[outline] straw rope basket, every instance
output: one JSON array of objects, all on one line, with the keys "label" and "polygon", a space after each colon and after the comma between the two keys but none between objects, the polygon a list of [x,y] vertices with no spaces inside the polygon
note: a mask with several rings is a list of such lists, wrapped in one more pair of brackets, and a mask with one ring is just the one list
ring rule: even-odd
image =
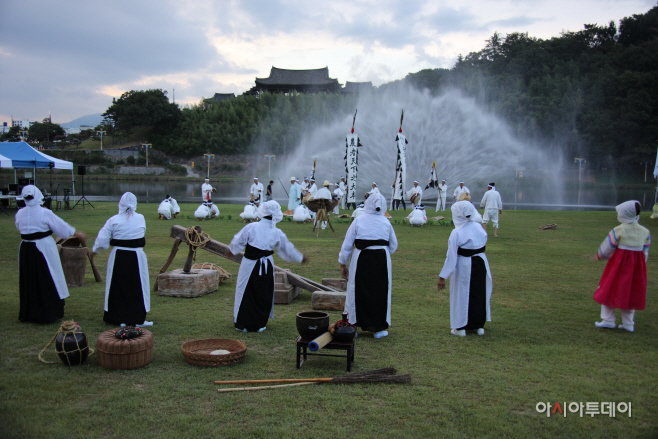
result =
[{"label": "straw rope basket", "polygon": [[154,339],[153,334],[149,331],[143,328],[143,334],[136,338],[127,340],[120,340],[115,337],[115,332],[119,330],[118,328],[103,332],[97,339],[96,346],[98,362],[102,367],[110,369],[134,369],[142,367],[151,362],[154,348]]},{"label": "straw rope basket", "polygon": [[312,199],[305,199],[304,204],[313,212],[318,212],[323,209],[327,211],[332,211],[339,203],[338,199],[327,200],[329,199],[316,199],[310,198]]},{"label": "straw rope basket", "polygon": [[[184,357],[187,362],[194,365],[208,367],[226,366],[240,363],[243,359],[246,353],[247,348],[245,344],[237,340],[229,339],[204,339],[184,343],[181,348]],[[212,355],[209,353],[217,350],[225,350],[230,352],[229,354],[217,355]]]},{"label": "straw rope basket", "polygon": [[219,274],[219,281],[220,283],[224,280],[231,278],[232,276],[230,273],[221,267],[213,263],[205,262],[206,263],[195,264],[190,268],[195,269],[211,269],[216,270]]}]

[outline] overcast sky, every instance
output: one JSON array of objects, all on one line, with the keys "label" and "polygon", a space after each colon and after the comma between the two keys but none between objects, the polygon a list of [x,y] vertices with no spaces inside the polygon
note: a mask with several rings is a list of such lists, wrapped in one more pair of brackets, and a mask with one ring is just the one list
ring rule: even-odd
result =
[{"label": "overcast sky", "polygon": [[328,67],[330,76],[343,84],[347,81],[371,81],[376,85],[403,78],[407,73],[427,68],[452,68],[458,55],[480,50],[492,33],[528,32],[530,36],[547,39],[566,31],[580,31],[585,23],[606,24],[634,14],[644,13],[656,5],[656,0],[540,0],[479,1],[459,0],[352,1],[335,0],[324,2],[270,0],[266,1],[66,0],[0,0],[0,122],[10,122],[10,118],[40,120],[52,113],[53,122],[64,123],[85,115],[104,112],[113,99],[128,90],[163,88],[181,104],[196,103],[216,92],[240,94],[253,86],[255,77],[268,77],[271,67],[298,69]]}]

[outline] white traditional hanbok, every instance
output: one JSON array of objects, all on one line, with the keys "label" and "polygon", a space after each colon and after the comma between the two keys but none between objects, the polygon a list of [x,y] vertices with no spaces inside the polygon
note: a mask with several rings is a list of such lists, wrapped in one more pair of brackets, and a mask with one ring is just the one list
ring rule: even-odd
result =
[{"label": "white traditional hanbok", "polygon": [[344,192],[339,188],[341,187],[336,187],[333,192],[335,198],[339,200],[339,204],[336,205],[332,212],[333,213],[337,215],[341,212],[339,212],[339,207],[342,205],[343,201]]},{"label": "white traditional hanbok", "polygon": [[107,262],[106,282],[104,308],[104,321],[115,324],[137,325],[150,324],[146,320],[146,315],[150,310],[150,290],[147,258],[144,252],[146,227],[144,216],[136,212],[137,201],[134,194],[127,192],[120,198],[118,213],[110,218],[99,232],[93,247],[94,254],[113,246]]},{"label": "white traditional hanbok", "polygon": [[[450,317],[451,327],[455,331],[472,329],[482,330],[486,321],[491,321],[490,302],[492,291],[492,279],[485,251],[487,239],[487,234],[481,226],[482,218],[470,201],[461,201],[453,204],[451,208],[455,227],[449,238],[447,256],[439,277],[450,280]],[[462,332],[455,335],[463,335]]]},{"label": "white traditional hanbok", "polygon": [[418,206],[421,204],[422,198],[422,193],[423,193],[422,189],[419,185],[411,188],[407,193],[408,196],[410,200],[415,194],[416,198],[412,201],[413,206]]},{"label": "white traditional hanbok", "polygon": [[161,215],[167,220],[171,219],[171,217],[174,212],[173,206],[169,199],[164,199],[160,204],[157,210],[158,214]]},{"label": "white traditional hanbok", "polygon": [[494,189],[496,188],[490,185],[491,189],[486,191],[481,201],[480,207],[484,209],[483,224],[487,224],[489,220],[491,220],[494,228],[499,228],[499,211],[503,209],[502,201],[499,192]]},{"label": "white traditional hanbok", "polygon": [[293,215],[293,221],[298,222],[302,222],[311,219],[311,214],[309,209],[304,205],[300,205],[294,210]]},{"label": "white traditional hanbok", "polygon": [[364,204],[362,203],[363,204],[359,204],[352,214],[351,217],[355,219],[356,218],[360,216],[364,213],[365,213]]},{"label": "white traditional hanbok", "polygon": [[453,197],[455,201],[460,201],[460,198],[463,193],[468,193],[470,196],[470,190],[464,185],[462,188],[458,185],[455,189],[453,193]]},{"label": "white traditional hanbok", "polygon": [[440,211],[445,211],[446,206],[447,194],[447,190],[448,188],[446,183],[445,185],[445,180],[438,186],[439,194],[437,198],[436,212]]},{"label": "white traditional hanbok", "polygon": [[243,212],[238,215],[245,221],[252,221],[257,219],[258,217],[258,208],[252,203],[245,205]]},{"label": "white traditional hanbok", "polygon": [[194,213],[195,218],[199,220],[204,220],[211,217],[212,213],[212,209],[204,202],[198,207]]},{"label": "white traditional hanbok", "polygon": [[[339,188],[344,195],[346,195],[347,191],[347,184],[344,180],[344,178],[341,178],[341,180],[339,183]],[[344,196],[341,200],[340,207],[341,208],[345,210],[347,208],[346,203],[347,203],[346,198],[348,197]]]},{"label": "white traditional hanbok", "polygon": [[256,182],[251,185],[250,189],[250,193],[251,201],[255,203],[259,203],[262,201],[264,189],[263,184],[258,182]]},{"label": "white traditional hanbok", "polygon": [[236,255],[245,249],[237,277],[234,307],[234,320],[235,328],[240,331],[256,331],[260,332],[265,329],[269,317],[273,319],[274,299],[274,264],[272,256],[275,250],[282,259],[289,262],[301,263],[303,259],[303,254],[297,250],[284,233],[274,225],[283,218],[280,206],[276,201],[268,201],[260,204],[258,211],[261,221],[247,225],[234,236],[229,246],[230,251]]},{"label": "white traditional hanbok", "polygon": [[17,212],[15,218],[15,225],[21,235],[22,241],[19,247],[18,257],[20,298],[19,319],[22,322],[51,323],[63,317],[65,300],[69,295],[68,289],[56,243],[51,236],[54,233],[61,238],[68,238],[75,233],[75,229],[56,215],[50,210],[42,207],[43,196],[39,189],[32,185],[28,185],[22,189],[21,194],[27,206]]},{"label": "white traditional hanbok", "polygon": [[169,200],[172,206],[172,210],[174,214],[175,215],[181,212],[181,211],[176,199],[169,197]]},{"label": "white traditional hanbok", "polygon": [[427,221],[425,210],[419,206],[416,206],[408,216],[409,222],[412,226],[423,226]]},{"label": "white traditional hanbok", "polygon": [[355,324],[364,330],[374,332],[376,339],[388,335],[386,330],[391,324],[391,304],[392,270],[390,254],[396,251],[398,245],[396,235],[389,221],[384,215],[387,206],[385,197],[380,194],[371,194],[366,201],[363,214],[354,219],[348,230],[340,251],[338,262],[342,265],[347,265],[349,260],[349,273],[347,285],[345,308],[350,323]]},{"label": "white traditional hanbok", "polygon": [[202,198],[204,202],[210,201],[213,188],[212,184],[211,186],[208,179],[206,179],[206,181],[202,184],[201,188],[202,192]]}]

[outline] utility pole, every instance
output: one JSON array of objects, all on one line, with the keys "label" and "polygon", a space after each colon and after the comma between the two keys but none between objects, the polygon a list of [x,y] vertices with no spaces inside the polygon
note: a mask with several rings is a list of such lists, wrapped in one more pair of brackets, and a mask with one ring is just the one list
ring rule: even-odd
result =
[{"label": "utility pole", "polygon": [[270,172],[271,170],[271,163],[272,159],[276,159],[274,158],[277,156],[270,153],[263,156],[268,159],[268,179],[271,178]]},{"label": "utility pole", "polygon": [[151,146],[152,148],[152,144],[144,144],[140,145],[144,148],[145,148],[146,154],[146,167],[148,167],[148,150]]},{"label": "utility pole", "polygon": [[208,161],[208,165],[207,178],[209,178],[209,173],[210,163],[211,157],[212,159],[215,155],[210,153],[206,153],[205,155],[204,153],[204,157],[207,157]]},{"label": "utility pole", "polygon": [[103,148],[103,135],[107,134],[106,133],[106,131],[100,130],[95,132],[97,133],[96,134],[100,136],[101,141],[101,145],[100,149],[102,152]]},{"label": "utility pole", "polygon": [[574,161],[579,163],[579,182],[581,182],[582,170],[582,163],[587,161],[585,159],[581,157],[576,157]]}]

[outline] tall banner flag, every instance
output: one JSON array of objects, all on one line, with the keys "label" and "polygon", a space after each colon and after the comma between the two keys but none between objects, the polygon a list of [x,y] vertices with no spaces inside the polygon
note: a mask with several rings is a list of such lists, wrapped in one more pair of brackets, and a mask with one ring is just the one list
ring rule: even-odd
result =
[{"label": "tall banner flag", "polygon": [[314,159],[313,165],[312,168],[310,175],[310,179],[315,179],[315,173],[317,161],[317,159]]},{"label": "tall banner flag", "polygon": [[429,182],[427,186],[425,188],[426,190],[430,188],[438,189],[438,178],[436,168],[436,163],[434,160],[432,166],[430,173]]},{"label": "tall banner flag", "polygon": [[397,202],[394,204],[398,205],[403,200],[406,177],[406,146],[408,142],[402,131],[402,125],[404,112],[402,109],[399,132],[396,137],[397,147],[396,175],[395,177],[393,199]]},{"label": "tall banner flag", "polygon": [[656,160],[653,174],[654,176],[654,178],[658,178],[658,150],[657,152],[657,156]]},{"label": "tall banner flag", "polygon": [[358,150],[357,148],[362,146],[359,139],[358,135],[354,133],[354,127],[357,111],[357,110],[354,115],[351,133],[346,136],[346,153],[345,157],[346,177],[347,189],[346,196],[347,208],[353,207],[352,208],[356,209],[356,194],[357,182],[358,160]]}]

